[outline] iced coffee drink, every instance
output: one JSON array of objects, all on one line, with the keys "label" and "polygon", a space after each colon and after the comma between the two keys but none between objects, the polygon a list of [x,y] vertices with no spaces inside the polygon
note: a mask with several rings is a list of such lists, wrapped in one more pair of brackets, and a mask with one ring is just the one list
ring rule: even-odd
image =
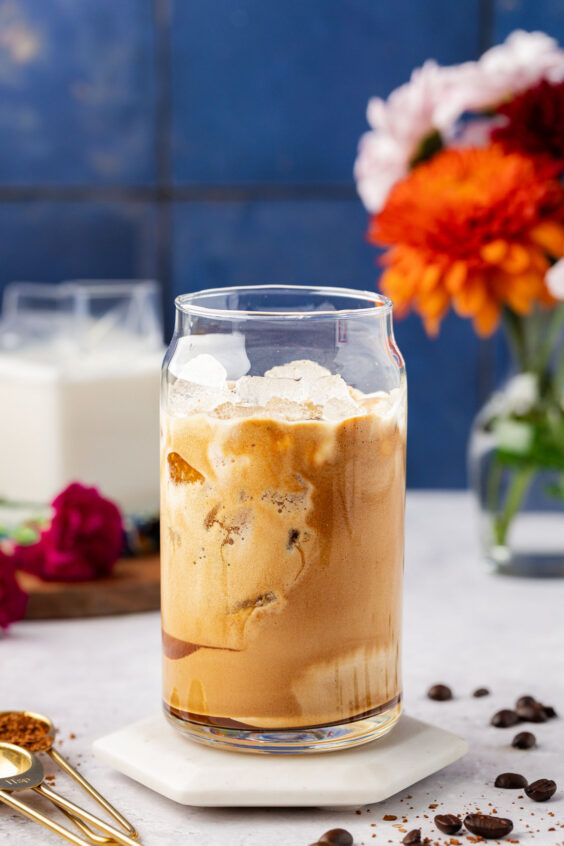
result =
[{"label": "iced coffee drink", "polygon": [[258,374],[229,379],[226,367],[209,353],[198,354],[169,379],[161,427],[162,612],[165,712],[194,736],[221,737],[226,744],[241,738],[277,738],[280,750],[298,738],[331,740],[329,748],[365,741],[390,728],[400,712],[400,646],[404,521],[406,418],[405,383],[401,374],[396,387],[366,393],[314,360],[291,360]]}]

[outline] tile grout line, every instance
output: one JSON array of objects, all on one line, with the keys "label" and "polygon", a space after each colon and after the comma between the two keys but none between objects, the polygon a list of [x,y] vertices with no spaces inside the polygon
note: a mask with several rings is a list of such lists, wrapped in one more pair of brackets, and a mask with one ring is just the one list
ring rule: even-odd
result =
[{"label": "tile grout line", "polygon": [[478,17],[479,32],[478,33],[478,50],[480,54],[492,46],[494,35],[495,0],[480,0],[479,4]]},{"label": "tile grout line", "polygon": [[171,199],[172,163],[172,109],[171,42],[170,38],[171,9],[169,0],[151,0],[154,32],[154,66],[156,91],[154,136],[155,142],[155,164],[157,185],[152,199],[156,204],[156,275],[162,287],[162,312],[165,318],[164,332],[167,340],[172,329],[168,317],[170,310],[167,306],[171,302],[173,293],[173,243]]},{"label": "tile grout line", "polygon": [[105,186],[89,185],[0,185],[0,202],[21,202],[34,200],[59,202],[78,201],[151,201],[155,202],[194,201],[237,201],[311,199],[358,200],[354,185],[348,183],[304,184],[295,183],[283,184],[270,183],[213,185],[213,184],[174,185],[161,183],[154,186],[132,185],[109,185]]}]

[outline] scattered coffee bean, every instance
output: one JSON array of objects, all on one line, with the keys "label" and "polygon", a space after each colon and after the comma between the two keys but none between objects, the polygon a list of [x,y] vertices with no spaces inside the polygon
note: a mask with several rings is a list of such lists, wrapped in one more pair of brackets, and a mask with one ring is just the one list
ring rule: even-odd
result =
[{"label": "scattered coffee bean", "polygon": [[464,820],[464,825],[472,834],[489,839],[498,839],[507,835],[513,830],[513,824],[511,820],[504,818],[493,816],[489,816],[475,813],[467,815]]},{"label": "scattered coffee bean", "polygon": [[325,832],[319,839],[319,844],[331,844],[331,846],[352,846],[353,842],[353,836],[346,830],[341,828],[337,828]]},{"label": "scattered coffee bean", "polygon": [[528,749],[533,748],[536,744],[536,738],[534,734],[530,732],[524,731],[515,735],[512,742],[512,746],[516,748],[523,749]]},{"label": "scattered coffee bean", "polygon": [[427,697],[435,701],[446,701],[452,699],[453,697],[451,689],[447,685],[441,684],[435,684],[428,689],[427,693]]},{"label": "scattered coffee bean", "polygon": [[421,829],[414,829],[406,834],[402,841],[405,846],[418,846],[422,843],[421,838]]},{"label": "scattered coffee bean", "polygon": [[353,836],[346,830],[341,828],[337,828],[325,832],[319,839],[319,843],[327,844],[331,844],[331,846],[352,846],[353,842]]},{"label": "scattered coffee bean", "polygon": [[490,695],[490,692],[488,688],[482,687],[474,690],[473,694],[473,697],[478,698]]},{"label": "scattered coffee bean", "polygon": [[510,727],[516,725],[519,721],[519,717],[515,711],[508,709],[502,709],[495,714],[491,719],[491,725],[502,728]]},{"label": "scattered coffee bean", "polygon": [[462,828],[462,821],[457,816],[450,814],[443,815],[438,815],[434,817],[434,822],[437,828],[442,832],[449,835],[455,834]]},{"label": "scattered coffee bean", "polygon": [[516,712],[520,720],[528,722],[538,723],[547,722],[547,716],[543,707],[540,703],[534,702],[535,703],[521,705],[516,708]]},{"label": "scattered coffee bean", "polygon": [[544,705],[542,706],[548,719],[552,719],[557,717],[557,713],[554,708],[553,706],[548,706]]},{"label": "scattered coffee bean", "polygon": [[526,788],[528,784],[527,778],[519,774],[509,772],[498,775],[495,781],[494,786],[498,788],[507,789],[519,789]]},{"label": "scattered coffee bean", "polygon": [[525,788],[526,795],[531,799],[537,802],[541,802],[549,800],[553,796],[556,791],[557,787],[556,783],[552,780],[548,779],[539,779],[532,783]]},{"label": "scattered coffee bean", "polygon": [[528,705],[532,705],[536,704],[535,698],[529,695],[524,695],[519,698],[516,702],[515,707],[518,708],[522,706]]},{"label": "scattered coffee bean", "polygon": [[390,814],[386,814],[383,816],[383,820],[386,821],[393,821],[397,820],[397,816],[395,815]]}]

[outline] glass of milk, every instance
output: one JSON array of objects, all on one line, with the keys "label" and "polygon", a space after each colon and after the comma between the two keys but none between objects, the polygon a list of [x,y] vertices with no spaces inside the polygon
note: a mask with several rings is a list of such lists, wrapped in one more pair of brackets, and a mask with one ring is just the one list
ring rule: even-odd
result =
[{"label": "glass of milk", "polygon": [[0,500],[11,504],[44,505],[73,480],[97,487],[103,495],[115,501],[127,515],[158,510],[159,375],[163,352],[159,286],[153,281],[105,281],[77,280],[56,284],[14,283],[5,288],[0,328]]}]

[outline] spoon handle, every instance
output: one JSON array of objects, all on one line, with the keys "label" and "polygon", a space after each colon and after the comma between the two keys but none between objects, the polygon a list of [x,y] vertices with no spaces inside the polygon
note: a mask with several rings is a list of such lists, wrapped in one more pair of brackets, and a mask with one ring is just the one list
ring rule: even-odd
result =
[{"label": "spoon handle", "polygon": [[106,811],[124,830],[129,836],[133,838],[137,837],[137,831],[119,811],[112,805],[73,767],[53,748],[47,752],[55,762],[83,788],[97,803],[103,807]]},{"label": "spoon handle", "polygon": [[107,844],[115,844],[115,839],[102,835],[96,833],[81,820],[61,808],[61,810],[67,817],[91,843],[97,846],[107,846]]},{"label": "spoon handle", "polygon": [[101,831],[115,841],[126,846],[140,846],[139,842],[124,834],[114,827],[106,823],[46,786],[42,783],[33,789],[73,816],[87,822]]},{"label": "spoon handle", "polygon": [[34,821],[40,824],[77,846],[91,846],[91,843],[74,834],[30,807],[20,801],[10,794],[0,791],[0,800],[15,810]]}]

